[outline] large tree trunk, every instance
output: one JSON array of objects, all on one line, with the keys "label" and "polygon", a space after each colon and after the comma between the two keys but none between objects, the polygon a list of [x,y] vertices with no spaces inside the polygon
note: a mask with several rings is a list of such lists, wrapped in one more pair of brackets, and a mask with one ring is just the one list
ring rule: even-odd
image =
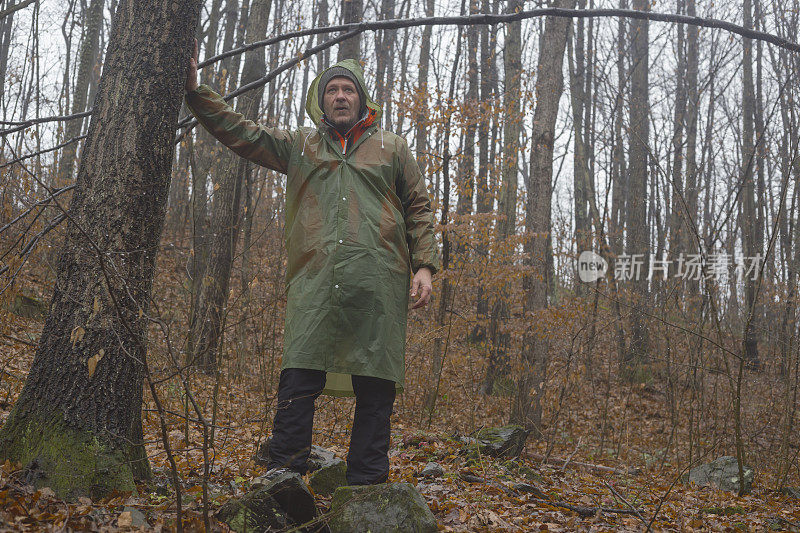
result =
[{"label": "large tree trunk", "polygon": [[[362,21],[364,11],[363,0],[342,0],[342,23],[346,24],[358,22]],[[361,61],[361,35],[359,34],[348,39],[339,45],[338,52],[338,62],[350,58]]]},{"label": "large tree trunk", "polygon": [[[632,269],[631,274],[632,280],[629,285],[633,288],[634,306],[647,305],[648,286],[647,277],[649,261],[649,227],[647,215],[647,196],[649,147],[649,89],[648,85],[649,69],[649,59],[648,20],[636,20],[631,27],[632,37],[631,54],[632,64],[631,75],[629,159],[630,178],[627,225],[627,254],[641,264],[640,270]],[[623,373],[629,378],[634,378],[634,370],[647,360],[649,349],[649,340],[642,313],[632,312],[631,340],[623,362]],[[643,11],[649,10],[649,0],[634,0],[633,9]]]},{"label": "large tree trunk", "polygon": [[28,479],[40,486],[49,486],[64,498],[88,493],[96,498],[113,490],[135,490],[132,437],[139,424],[145,356],[145,330],[157,249],[164,220],[176,125],[191,44],[201,5],[199,0],[172,0],[145,4],[135,0],[126,0],[120,7],[109,44],[108,55],[77,178],[77,186],[68,212],[69,224],[59,258],[57,283],[49,313],[26,384],[0,434],[0,457],[21,463],[29,472]]},{"label": "large tree trunk", "polygon": [[[504,94],[504,134],[501,193],[498,202],[498,216],[495,251],[498,255],[500,264],[510,265],[512,251],[505,250],[507,239],[515,233],[516,225],[516,208],[518,171],[519,138],[521,127],[520,99],[521,95],[521,22],[508,23],[504,53],[504,73],[505,77]],[[489,331],[492,346],[484,384],[484,393],[492,393],[496,376],[507,373],[510,334],[505,328],[509,313],[509,287],[501,286],[498,290],[492,306]],[[514,13],[522,10],[522,0],[509,0],[507,4],[507,13]]]},{"label": "large tree trunk", "polygon": [[[526,212],[525,216],[526,234],[524,246],[526,256],[525,263],[533,269],[524,275],[523,315],[529,324],[546,323],[542,316],[548,306],[548,272],[549,242],[551,238],[551,207],[555,127],[560,97],[563,91],[563,59],[570,20],[565,18],[547,17],[543,36],[540,42],[537,70],[536,93],[531,139],[530,177],[527,185]],[[511,412],[511,422],[521,424],[534,431],[534,437],[541,434],[542,401],[549,353],[548,332],[539,327],[526,330],[523,340],[522,353],[522,367]],[[557,0],[551,4],[554,8],[574,8],[574,0]]]},{"label": "large tree trunk", "polygon": [[[240,205],[242,185],[247,173],[252,172],[252,165],[245,160],[231,153],[227,155],[235,171],[221,174],[215,186],[211,231],[212,237],[209,259],[198,295],[195,321],[189,336],[193,339],[194,352],[192,358],[206,373],[214,373],[217,368],[217,352],[222,336],[233,260],[240,227]],[[248,17],[247,42],[265,39],[272,0],[254,0]],[[266,72],[265,53],[263,47],[246,53],[242,75],[242,84],[247,84],[264,76]],[[263,86],[238,98],[236,110],[250,120],[256,120],[264,91]]]}]

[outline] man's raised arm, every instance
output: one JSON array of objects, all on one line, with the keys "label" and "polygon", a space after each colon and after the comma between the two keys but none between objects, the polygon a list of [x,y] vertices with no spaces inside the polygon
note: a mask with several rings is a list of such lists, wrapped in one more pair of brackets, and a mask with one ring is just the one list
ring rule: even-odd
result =
[{"label": "man's raised arm", "polygon": [[233,110],[222,97],[206,85],[197,83],[197,43],[195,39],[194,54],[190,61],[185,87],[186,91],[185,98],[187,106],[202,126],[212,134],[219,141],[239,155],[253,162],[286,174],[294,134],[286,130],[265,127],[245,118],[242,114]]}]

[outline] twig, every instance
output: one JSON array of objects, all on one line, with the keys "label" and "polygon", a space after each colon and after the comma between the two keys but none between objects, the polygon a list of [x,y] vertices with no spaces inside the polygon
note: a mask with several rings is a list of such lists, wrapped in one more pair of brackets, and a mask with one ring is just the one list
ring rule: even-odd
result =
[{"label": "twig", "polygon": [[581,438],[583,437],[579,437],[574,450],[566,459],[561,467],[565,471],[567,467],[578,451],[581,443]]},{"label": "twig", "polygon": [[10,335],[4,333],[0,333],[0,337],[1,336],[10,340],[24,344],[29,346],[36,347],[38,343],[36,343],[23,339]]},{"label": "twig", "polygon": [[637,509],[631,504],[610,484],[606,481],[602,480],[605,485],[611,490],[612,494],[619,499],[628,506],[631,510],[635,511],[635,514],[639,519],[646,527],[648,532],[650,530],[650,526],[647,520],[642,516],[641,512]]}]

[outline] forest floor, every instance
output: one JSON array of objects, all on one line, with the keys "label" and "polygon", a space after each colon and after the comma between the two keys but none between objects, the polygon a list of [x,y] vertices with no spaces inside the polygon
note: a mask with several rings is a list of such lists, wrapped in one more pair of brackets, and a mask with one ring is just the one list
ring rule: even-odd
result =
[{"label": "forest floor", "polygon": [[[685,438],[665,410],[665,392],[658,383],[627,386],[611,378],[579,381],[568,391],[568,409],[547,407],[546,439],[529,439],[523,455],[513,460],[484,457],[468,461],[455,435],[469,433],[466,429],[502,424],[507,420],[508,398],[475,396],[452,383],[431,421],[421,414],[418,400],[424,390],[409,388],[398,399],[393,420],[390,482],[408,481],[416,485],[445,531],[643,531],[650,527],[654,531],[800,531],[800,501],[773,489],[778,485],[767,447],[750,454],[757,472],[751,494],[744,496],[679,481],[689,467],[731,453],[726,439],[697,451],[691,465],[676,452]],[[146,517],[146,530],[175,530],[176,500],[154,402],[147,393],[143,418],[146,446],[153,473],[152,480],[138,484],[138,494],[115,494],[99,501],[82,498],[75,502],[60,501],[48,487],[36,489],[21,483],[17,475],[21,466],[7,463],[0,468],[0,530],[65,531],[138,529],[136,509]],[[227,531],[227,526],[214,520],[213,513],[228,500],[246,493],[250,480],[265,470],[253,461],[258,444],[268,436],[273,412],[277,370],[234,373],[232,363],[221,374],[218,381],[202,375],[192,375],[193,394],[209,419],[217,411],[207,480],[208,504],[213,530]],[[171,380],[158,387],[166,409],[165,423],[182,485],[183,522],[188,531],[204,529],[203,475],[204,470],[202,426],[183,417],[183,391]],[[0,425],[6,420],[30,368],[42,322],[4,314],[0,334]],[[319,399],[313,441],[345,458],[354,403],[352,399]],[[432,480],[419,476],[428,461],[439,462],[445,475]],[[167,375],[171,370],[156,355],[150,362],[156,379]],[[535,486],[542,492],[520,493],[512,488],[521,481]],[[609,426],[605,444],[597,445],[602,423]],[[320,511],[325,511],[331,498],[316,497]],[[788,486],[800,486],[796,468],[789,478]],[[449,367],[445,380],[458,379],[458,369]],[[601,408],[612,414],[601,422],[597,415]],[[724,424],[715,431],[730,434],[730,426]]]}]

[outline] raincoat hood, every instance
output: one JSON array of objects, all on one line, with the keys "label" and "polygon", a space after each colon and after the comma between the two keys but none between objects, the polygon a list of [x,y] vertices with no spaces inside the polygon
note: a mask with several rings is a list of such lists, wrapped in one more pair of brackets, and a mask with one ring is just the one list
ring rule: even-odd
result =
[{"label": "raincoat hood", "polygon": [[341,67],[346,69],[351,72],[357,81],[366,100],[366,107],[375,111],[374,123],[380,123],[380,119],[382,115],[382,108],[372,100],[366,86],[364,79],[363,71],[359,63],[353,59],[346,59],[320,72],[310,85],[306,98],[306,112],[313,122],[318,127],[322,124],[321,120],[324,113],[319,104],[318,97],[319,83],[322,76],[329,69],[335,67]]}]

